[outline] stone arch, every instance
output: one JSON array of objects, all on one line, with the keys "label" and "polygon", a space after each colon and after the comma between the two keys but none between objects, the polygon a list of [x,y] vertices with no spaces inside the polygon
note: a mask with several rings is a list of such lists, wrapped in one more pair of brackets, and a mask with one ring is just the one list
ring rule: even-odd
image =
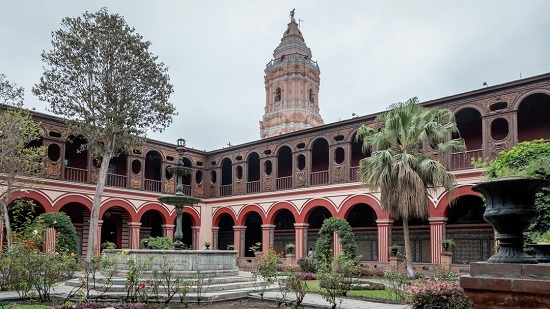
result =
[{"label": "stone arch", "polygon": [[64,206],[70,203],[78,203],[84,206],[91,213],[93,202],[88,196],[77,194],[73,194],[69,193],[64,195],[56,200],[54,206],[53,204],[53,208],[57,210],[55,211],[60,211]]},{"label": "stone arch", "polygon": [[550,126],[547,120],[550,115],[550,93],[546,91],[535,91],[526,96],[524,95],[520,101],[517,101],[516,111],[517,137],[517,141],[520,142],[528,141],[538,139],[542,139],[546,140],[550,139]]},{"label": "stone arch", "polygon": [[228,207],[223,207],[225,208],[219,208],[213,213],[212,226],[219,226],[219,222],[221,217],[223,214],[227,214],[232,217],[232,218],[236,225],[237,220],[237,216],[236,215],[232,209]]},{"label": "stone arch", "polygon": [[[183,214],[187,214],[190,216],[191,222],[193,226],[200,226],[200,217],[196,210],[196,209],[189,207],[184,207],[183,210]],[[176,215],[174,211],[172,218],[173,216],[174,220],[176,219]]]},{"label": "stone arch", "polygon": [[149,237],[159,237],[163,235],[162,229],[162,225],[165,224],[165,219],[162,213],[157,209],[153,208],[146,211],[144,211],[140,217],[140,231],[139,240]]},{"label": "stone arch", "polygon": [[332,217],[334,217],[338,216],[338,212],[336,211],[336,207],[332,202],[327,200],[328,199],[314,199],[309,201],[304,205],[300,214],[296,219],[297,224],[298,223],[307,223],[308,219],[309,216],[312,210],[317,207],[324,207],[331,213]]},{"label": "stone arch", "polygon": [[475,192],[471,189],[474,185],[463,185],[457,187],[454,192],[449,192],[447,191],[442,194],[438,200],[437,206],[430,201],[430,212],[429,217],[445,217],[447,210],[450,206],[451,201],[461,196],[468,195],[473,195],[480,196],[479,192]]},{"label": "stone arch", "polygon": [[284,209],[288,210],[294,215],[295,219],[299,216],[298,212],[295,206],[289,202],[284,201],[286,202],[279,202],[275,203],[268,209],[267,214],[266,222],[269,224],[274,224],[275,217],[278,212]]},{"label": "stone arch", "polygon": [[257,212],[260,217],[262,221],[262,224],[264,224],[268,221],[265,215],[265,211],[260,207],[259,206],[254,204],[251,204],[246,206],[239,211],[237,216],[239,220],[236,220],[237,225],[245,225],[246,216],[251,212]]},{"label": "stone arch", "polygon": [[53,208],[53,204],[49,197],[42,192],[40,191],[30,190],[26,192],[24,191],[17,191],[13,193],[10,197],[9,202],[8,204],[19,198],[27,198],[32,199],[40,203],[44,209],[45,212],[50,212],[55,211],[51,208]]},{"label": "stone arch", "polygon": [[169,219],[172,217],[166,208],[162,206],[163,205],[159,203],[155,203],[151,202],[152,203],[147,203],[139,208],[139,209],[136,214],[136,218],[137,218],[141,221],[142,217],[147,211],[154,210],[158,211],[161,215],[163,223],[164,224],[166,224],[171,221],[173,221]]},{"label": "stone arch", "polygon": [[550,90],[542,89],[535,89],[526,92],[519,96],[513,101],[511,105],[511,109],[516,111],[520,108],[519,107],[524,100],[526,98],[534,94],[545,94],[549,96],[550,96]]},{"label": "stone arch", "polygon": [[278,154],[281,149],[285,147],[286,147],[290,148],[291,152],[293,152],[295,151],[295,147],[292,145],[288,143],[282,143],[284,144],[277,145],[273,153],[276,154]]},{"label": "stone arch", "polygon": [[131,204],[124,200],[118,199],[108,199],[108,200],[104,202],[101,206],[99,214],[99,218],[103,218],[101,217],[111,208],[115,207],[119,207],[125,210],[127,213],[129,217],[129,222],[139,222],[136,212],[134,208]]},{"label": "stone arch", "polygon": [[348,197],[347,199],[343,201],[338,212],[338,217],[346,218],[353,207],[357,204],[368,204],[374,211],[378,219],[389,219],[390,213],[382,211],[379,200],[373,196],[364,194],[366,195],[356,195]]}]

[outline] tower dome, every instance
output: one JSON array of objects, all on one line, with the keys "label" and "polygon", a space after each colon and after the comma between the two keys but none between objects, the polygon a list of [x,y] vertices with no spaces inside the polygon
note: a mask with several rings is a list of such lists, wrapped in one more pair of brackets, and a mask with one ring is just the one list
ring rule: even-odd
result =
[{"label": "tower dome", "polygon": [[317,62],[312,60],[311,50],[307,46],[299,27],[294,18],[294,10],[291,10],[291,20],[282,36],[281,41],[273,53],[273,60],[266,64],[265,74],[266,104],[263,118],[260,122],[260,130],[261,138],[266,138],[317,126],[324,124],[322,117],[319,113],[318,96],[320,81],[320,70]]}]

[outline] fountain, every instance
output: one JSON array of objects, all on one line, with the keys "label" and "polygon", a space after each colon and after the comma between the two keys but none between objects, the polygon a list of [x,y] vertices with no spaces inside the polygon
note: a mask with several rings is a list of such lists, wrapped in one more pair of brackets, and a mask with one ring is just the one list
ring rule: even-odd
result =
[{"label": "fountain", "polygon": [[194,205],[201,201],[199,198],[188,196],[183,193],[183,177],[190,174],[193,168],[184,166],[183,160],[183,156],[185,152],[185,139],[178,139],[176,150],[179,157],[176,165],[167,168],[169,172],[173,173],[176,177],[176,191],[174,195],[170,196],[164,196],[157,198],[161,203],[174,206],[177,214],[174,235],[174,244],[175,250],[152,250],[146,249],[112,250],[104,251],[105,254],[113,256],[119,252],[125,252],[116,262],[122,274],[127,270],[128,260],[133,259],[138,263],[146,263],[151,265],[151,270],[146,273],[156,270],[161,270],[163,266],[167,262],[171,264],[175,273],[179,276],[184,277],[194,277],[199,270],[206,277],[232,276],[238,275],[239,271],[237,264],[237,251],[233,250],[182,250],[184,245],[182,241],[183,236],[182,223],[182,215],[184,207]]},{"label": "fountain", "polygon": [[174,196],[167,196],[159,197],[158,199],[161,203],[169,205],[174,205],[176,209],[176,216],[177,214],[174,238],[174,246],[177,250],[181,250],[184,244],[181,240],[183,236],[182,227],[182,215],[184,206],[197,204],[201,199],[198,198],[187,196],[183,193],[183,177],[190,174],[192,170],[190,167],[184,166],[183,160],[183,156],[185,152],[185,140],[181,138],[177,140],[177,145],[176,150],[179,157],[177,165],[166,168],[168,171],[176,176],[176,191]]}]

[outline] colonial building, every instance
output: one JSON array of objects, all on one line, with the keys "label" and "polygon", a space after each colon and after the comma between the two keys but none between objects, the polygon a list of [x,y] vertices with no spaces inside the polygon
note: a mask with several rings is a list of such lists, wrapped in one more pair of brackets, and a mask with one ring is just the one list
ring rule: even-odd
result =
[{"label": "colonial building", "polygon": [[[353,229],[362,260],[373,263],[388,262],[388,245],[403,243],[402,223],[380,209],[379,192],[370,190],[359,182],[357,172],[360,159],[370,154],[362,154],[360,144],[354,140],[359,125],[373,123],[377,115],[367,115],[324,125],[319,112],[319,67],[311,59],[311,52],[293,18],[265,71],[266,103],[265,114],[261,123],[261,140],[207,152],[190,149],[185,153],[184,163],[195,170],[184,181],[185,194],[202,198],[200,204],[184,208],[184,242],[193,248],[200,249],[205,241],[211,242],[213,248],[224,249],[233,244],[243,259],[253,254],[248,248],[260,241],[265,251],[271,244],[279,252],[289,243],[295,243],[297,257],[305,257],[309,247],[314,247],[318,230],[326,217],[341,217],[348,221]],[[493,229],[482,220],[483,200],[470,188],[482,179],[481,171],[469,165],[472,158],[491,158],[522,141],[537,139],[550,140],[550,73],[454,95],[423,103],[427,107],[452,109],[467,147],[466,151],[450,154],[445,160],[445,166],[457,176],[458,187],[453,196],[444,191],[430,196],[430,214],[428,220],[410,222],[414,261],[420,263],[440,263],[441,239],[452,238],[455,242],[453,262],[459,264],[489,258],[494,244]],[[138,248],[143,237],[165,235],[173,238],[175,215],[173,207],[159,203],[156,199],[161,195],[174,193],[175,179],[166,169],[178,160],[174,144],[149,139],[145,145],[111,160],[107,182],[100,213],[100,242],[112,241],[120,248]],[[25,197],[35,200],[38,213],[64,211],[70,216],[79,233],[80,253],[87,251],[88,224],[98,169],[89,152],[78,152],[79,146],[87,140],[82,136],[75,136],[52,116],[34,113],[46,131],[43,138],[35,143],[47,147],[45,180],[40,188],[17,194],[14,198]]]}]

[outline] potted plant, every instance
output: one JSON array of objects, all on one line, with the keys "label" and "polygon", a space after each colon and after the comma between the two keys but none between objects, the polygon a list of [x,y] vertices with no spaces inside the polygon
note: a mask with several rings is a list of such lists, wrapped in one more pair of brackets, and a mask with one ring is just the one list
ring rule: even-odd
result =
[{"label": "potted plant", "polygon": [[208,241],[207,240],[204,244],[206,250],[209,250],[211,243]]},{"label": "potted plant", "polygon": [[545,233],[538,233],[533,235],[532,239],[535,244],[530,245],[535,249],[536,253],[535,257],[539,263],[550,263],[550,229]]},{"label": "potted plant", "polygon": [[399,250],[402,247],[398,245],[392,245],[388,247],[388,249],[391,255],[391,257],[397,257],[397,254]]},{"label": "potted plant", "polygon": [[292,254],[296,246],[294,245],[296,244],[290,243],[289,243],[285,246],[287,250],[287,253]]},{"label": "potted plant", "polygon": [[442,244],[445,251],[449,251],[453,247],[456,245],[454,241],[451,239],[444,239],[439,242]]},{"label": "potted plant", "polygon": [[101,244],[101,248],[104,250],[109,250],[116,249],[117,247],[115,243],[108,241],[105,242]]},{"label": "potted plant", "polygon": [[249,250],[253,252],[256,256],[257,255],[261,253],[261,249],[262,243],[260,242],[256,242],[255,244],[249,247]]},{"label": "potted plant", "polygon": [[235,250],[235,245],[231,244],[229,245],[227,245],[227,250]]}]

